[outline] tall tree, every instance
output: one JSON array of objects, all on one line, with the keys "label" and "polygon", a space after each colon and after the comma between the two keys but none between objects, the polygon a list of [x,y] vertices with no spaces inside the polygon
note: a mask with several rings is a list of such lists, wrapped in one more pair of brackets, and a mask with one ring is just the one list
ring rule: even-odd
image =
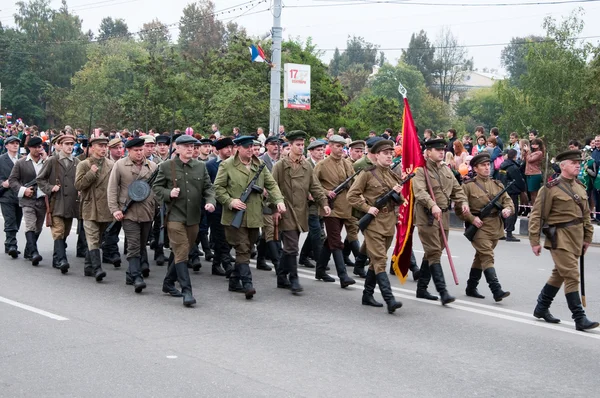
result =
[{"label": "tall tree", "polygon": [[421,30],[418,34],[412,33],[408,48],[402,51],[401,60],[406,64],[415,66],[423,75],[427,87],[430,88],[434,82],[434,61],[435,47],[430,42],[425,31]]},{"label": "tall tree", "polygon": [[132,36],[125,21],[120,18],[114,19],[114,21],[112,17],[106,17],[101,20],[98,36],[98,40],[103,41],[114,38],[118,38],[127,39],[131,38]]},{"label": "tall tree", "polygon": [[183,9],[183,15],[180,20],[179,25],[180,32],[179,37],[179,46],[185,55],[197,59],[204,57],[212,50],[220,49],[224,45],[226,31],[223,23],[215,18],[215,6],[213,2],[209,0],[201,0],[201,1],[189,4]]},{"label": "tall tree", "polygon": [[544,39],[542,36],[530,35],[525,37],[516,37],[512,38],[510,43],[501,51],[501,63],[508,73],[512,84],[518,86],[520,83],[520,77],[527,72],[525,59],[530,47],[535,45]]},{"label": "tall tree", "polygon": [[467,50],[463,47],[459,46],[458,41],[449,28],[442,28],[435,43],[434,72],[433,74],[436,88],[438,89],[440,97],[444,102],[449,103],[457,93],[457,87],[462,81],[465,71],[472,70],[473,66],[473,59],[467,59]]},{"label": "tall tree", "polygon": [[153,56],[159,54],[163,54],[169,46],[171,36],[168,27],[157,19],[155,19],[148,23],[144,23],[141,31],[139,34],[140,40],[144,45],[152,57]]}]

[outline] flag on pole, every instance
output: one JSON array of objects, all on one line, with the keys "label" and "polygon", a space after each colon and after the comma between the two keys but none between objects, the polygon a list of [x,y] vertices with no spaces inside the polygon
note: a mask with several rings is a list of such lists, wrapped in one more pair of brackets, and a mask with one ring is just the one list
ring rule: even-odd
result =
[{"label": "flag on pole", "polygon": [[[410,180],[402,186],[402,194],[405,199],[405,203],[399,209],[399,222],[396,227],[396,241],[392,258],[392,266],[401,283],[404,284],[408,275],[412,251],[412,242],[414,227],[413,222],[414,200],[412,192],[412,182]],[[401,166],[404,173],[415,172],[417,168],[423,167],[425,163],[419,139],[409,105],[408,100],[404,97],[404,105],[402,135],[402,153]]]},{"label": "flag on pole", "polygon": [[12,113],[6,113],[6,117],[7,119],[11,119],[12,117]]},{"label": "flag on pole", "polygon": [[249,48],[251,54],[251,58],[252,62],[267,62],[266,56],[265,56],[264,52],[260,46],[252,44]]}]

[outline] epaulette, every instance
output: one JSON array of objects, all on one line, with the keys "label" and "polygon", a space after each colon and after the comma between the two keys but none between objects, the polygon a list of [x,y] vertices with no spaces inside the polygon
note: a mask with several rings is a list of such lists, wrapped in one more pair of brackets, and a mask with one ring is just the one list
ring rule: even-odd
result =
[{"label": "epaulette", "polygon": [[463,184],[465,184],[470,183],[475,181],[475,178],[468,178],[463,180]]},{"label": "epaulette", "polygon": [[576,179],[576,182],[582,186],[585,187],[585,184],[578,179]]},{"label": "epaulette", "polygon": [[376,169],[377,167],[374,165],[369,165],[371,166],[367,166],[361,170],[365,171],[371,171]]},{"label": "epaulette", "polygon": [[499,180],[493,179],[491,180],[502,189],[504,189],[504,185]]},{"label": "epaulette", "polygon": [[558,185],[560,182],[560,178],[556,178],[546,183],[546,188],[551,188]]}]

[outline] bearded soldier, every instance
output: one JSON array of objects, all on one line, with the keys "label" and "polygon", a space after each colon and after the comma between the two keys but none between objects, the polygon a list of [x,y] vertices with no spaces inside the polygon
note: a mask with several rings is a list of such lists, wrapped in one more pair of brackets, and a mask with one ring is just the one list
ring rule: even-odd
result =
[{"label": "bearded soldier", "polygon": [[81,192],[81,207],[80,211],[88,247],[88,255],[92,267],[84,269],[84,276],[94,276],[97,282],[101,282],[106,275],[101,266],[102,262],[100,248],[104,232],[112,220],[112,215],[108,207],[107,196],[108,179],[114,164],[112,160],[106,158],[108,138],[102,136],[91,138],[89,156],[77,165],[75,184],[75,188]]}]

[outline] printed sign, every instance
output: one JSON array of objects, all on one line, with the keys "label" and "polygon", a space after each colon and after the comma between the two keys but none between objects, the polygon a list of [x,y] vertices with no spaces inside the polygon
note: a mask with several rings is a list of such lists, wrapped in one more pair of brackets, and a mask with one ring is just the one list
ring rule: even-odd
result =
[{"label": "printed sign", "polygon": [[284,71],[285,75],[284,84],[284,108],[291,109],[310,110],[311,106],[310,89],[310,65],[296,64],[291,64],[284,64]]}]

